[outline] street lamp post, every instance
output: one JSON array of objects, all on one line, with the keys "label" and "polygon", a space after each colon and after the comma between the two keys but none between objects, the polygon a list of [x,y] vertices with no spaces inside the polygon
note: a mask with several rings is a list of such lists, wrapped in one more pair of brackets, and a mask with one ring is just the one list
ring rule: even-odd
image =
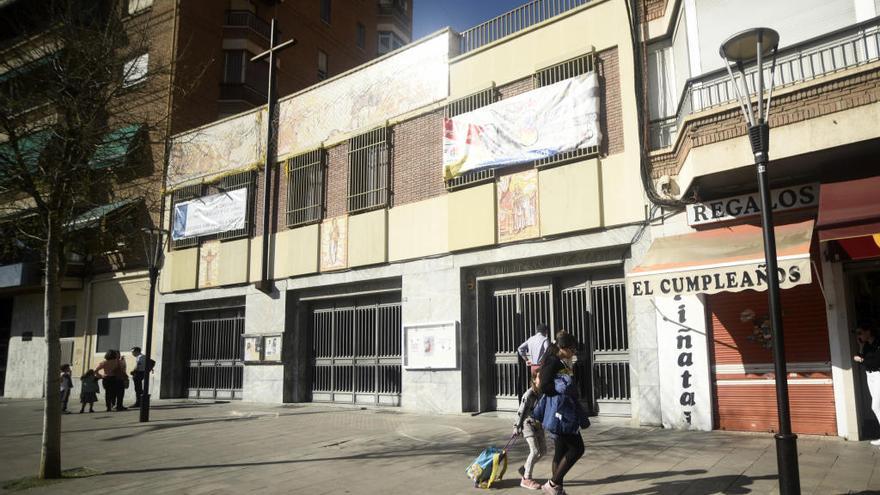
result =
[{"label": "street lamp post", "polygon": [[[791,426],[783,329],[779,291],[775,235],[767,172],[769,145],[769,126],[768,119],[774,81],[779,34],[770,28],[754,28],[734,35],[723,43],[720,50],[742,111],[748,126],[748,133],[755,161],[759,191],[768,284],[768,292],[773,342],[779,430],[775,436],[780,492],[785,495],[800,494],[800,490],[796,435],[792,433]],[[744,64],[755,60],[757,71],[752,74],[757,109],[754,108]],[[768,93],[765,104],[764,70],[763,62],[771,56]],[[736,69],[739,77],[734,76],[733,65]]]},{"label": "street lamp post", "polygon": [[[145,363],[149,363],[152,353],[152,345],[154,310],[155,303],[156,285],[164,256],[164,245],[166,237],[164,230],[155,228],[142,228],[146,260],[148,265],[149,281],[149,293],[147,319],[145,353],[144,352]],[[144,369],[143,390],[140,399],[140,422],[148,422],[150,407],[150,375],[153,371]]]}]

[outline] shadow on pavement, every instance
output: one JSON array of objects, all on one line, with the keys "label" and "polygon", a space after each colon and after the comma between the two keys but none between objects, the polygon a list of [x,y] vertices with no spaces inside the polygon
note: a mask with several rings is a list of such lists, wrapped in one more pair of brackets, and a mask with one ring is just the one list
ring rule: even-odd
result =
[{"label": "shadow on pavement", "polygon": [[[675,480],[656,482],[652,486],[637,490],[630,490],[623,492],[611,493],[607,495],[664,495],[672,493],[682,493],[686,490],[689,495],[707,495],[721,493],[728,495],[739,495],[752,493],[751,485],[758,480],[774,480],[778,479],[777,475],[771,475],[750,477],[745,475],[724,475],[710,477],[681,480]],[[579,484],[576,482],[570,483],[566,482],[566,486]]]},{"label": "shadow on pavement", "polygon": [[626,474],[611,476],[605,478],[592,480],[566,482],[566,486],[581,486],[600,485],[637,480],[653,479],[680,475],[691,476],[708,473],[702,469],[691,469],[693,470],[654,472]]}]

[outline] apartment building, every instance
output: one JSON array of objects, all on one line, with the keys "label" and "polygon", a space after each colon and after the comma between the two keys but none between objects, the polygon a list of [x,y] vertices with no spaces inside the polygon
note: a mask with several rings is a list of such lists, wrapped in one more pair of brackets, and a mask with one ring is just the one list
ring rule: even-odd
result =
[{"label": "apartment building", "polygon": [[[373,405],[434,412],[513,410],[527,383],[526,367],[514,351],[542,322],[575,333],[581,345],[577,365],[583,400],[594,414],[631,418],[636,425],[660,423],[656,344],[633,333],[644,327],[651,337],[656,323],[650,302],[626,296],[623,274],[636,266],[650,242],[644,234],[647,207],[641,177],[634,52],[626,1],[532,2],[464,32],[440,31],[366,64],[280,100],[277,148],[268,208],[263,206],[263,161],[267,129],[265,107],[175,135],[168,181],[168,210],[178,217],[162,275],[157,327],[158,392],[163,397],[220,398],[275,403],[305,401]],[[496,163],[489,150],[490,132],[503,132],[513,140]],[[205,211],[212,220],[199,222],[190,211]],[[263,258],[263,243],[269,243],[268,258]]]},{"label": "apartment building", "polygon": [[[170,132],[181,132],[230,114],[265,105],[268,68],[266,62],[254,63],[249,59],[269,47],[270,20],[275,17],[281,38],[297,38],[297,46],[278,56],[278,94],[290,94],[367,62],[379,54],[380,27],[391,23],[401,44],[410,42],[412,11],[411,0],[399,0],[390,4],[359,0],[323,0],[311,2],[287,2],[268,0],[241,0],[215,1],[129,0],[112,4],[121,9],[132,36],[149,38],[149,49],[130,61],[139,76],[135,84],[149,84],[153,92],[145,107],[155,122],[167,115]],[[149,286],[143,258],[112,259],[115,253],[88,253],[71,261],[62,296],[62,362],[72,364],[74,377],[96,364],[106,350],[144,346]],[[41,263],[38,256],[25,259],[4,259],[0,268],[0,393],[9,397],[41,397],[46,356],[43,336]],[[150,129],[148,138],[143,128],[119,129],[142,142],[151,173],[146,177],[153,186],[144,191],[145,197],[124,202],[113,201],[94,214],[115,216],[143,203],[159,203],[163,181],[165,129]],[[0,12],[9,21],[31,6],[22,1],[4,2]],[[6,30],[0,42],[6,47],[39,41],[21,39],[14,29]],[[154,209],[152,221],[131,220],[133,231],[158,223],[158,208]],[[15,77],[17,71],[0,74],[0,85]],[[119,152],[128,157],[127,145]]]},{"label": "apartment building", "polygon": [[[737,31],[760,26],[775,29],[780,35],[770,119],[770,176],[782,283],[781,294],[793,431],[858,439],[877,432],[864,383],[864,370],[851,361],[858,348],[852,331],[860,324],[876,321],[880,291],[877,268],[877,161],[880,114],[878,83],[880,58],[880,4],[872,1],[720,2],[694,0],[655,0],[644,2],[642,31],[648,92],[645,113],[650,170],[656,190],[666,199],[683,201],[679,208],[669,209],[649,228],[652,242],[644,263],[628,273],[628,295],[656,304],[663,424],[668,427],[760,431],[777,430],[776,400],[763,249],[755,173],[744,120],[718,50],[722,42]],[[753,85],[757,72],[753,64],[746,70]]]}]

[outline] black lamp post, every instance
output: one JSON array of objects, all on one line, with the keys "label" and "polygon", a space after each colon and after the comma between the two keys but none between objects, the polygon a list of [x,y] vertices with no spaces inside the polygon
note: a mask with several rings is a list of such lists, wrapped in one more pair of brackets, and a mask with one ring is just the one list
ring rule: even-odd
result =
[{"label": "black lamp post", "polygon": [[[779,431],[775,434],[780,493],[784,495],[800,494],[800,490],[796,435],[792,433],[791,426],[783,329],[777,272],[777,259],[773,218],[767,174],[769,143],[769,126],[768,119],[774,81],[779,34],[770,28],[754,28],[734,35],[723,43],[720,50],[748,127],[748,133],[756,167],[760,198],[764,246],[768,279],[768,290],[775,370]],[[744,69],[744,64],[755,60],[757,71],[753,73],[752,87],[755,91],[756,110],[749,87],[749,80]],[[768,94],[765,100],[764,61],[771,56]],[[736,68],[739,77],[735,76],[732,65]]]},{"label": "black lamp post", "polygon": [[[166,231],[156,228],[142,228],[145,252],[149,275],[149,294],[146,332],[145,359],[146,364],[151,358],[156,284],[164,257],[164,250],[167,237]],[[150,375],[152,371],[144,369],[143,390],[140,399],[140,422],[148,422],[150,405]]]}]

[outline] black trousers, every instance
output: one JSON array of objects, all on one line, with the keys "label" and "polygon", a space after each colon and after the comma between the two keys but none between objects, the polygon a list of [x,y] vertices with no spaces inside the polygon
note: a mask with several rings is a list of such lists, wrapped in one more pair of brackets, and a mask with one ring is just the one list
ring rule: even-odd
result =
[{"label": "black trousers", "polygon": [[135,395],[135,405],[140,404],[143,393],[143,384],[145,372],[141,371],[135,371],[132,375],[132,379],[134,387]]},{"label": "black trousers", "polygon": [[105,403],[107,410],[112,409],[116,403],[117,390],[121,384],[116,383],[120,381],[114,376],[108,376],[103,378],[102,383],[104,390]]},{"label": "black trousers", "polygon": [[554,459],[552,465],[553,483],[557,485],[562,485],[565,475],[584,454],[585,449],[582,437],[579,433],[577,434],[568,434],[556,435]]},{"label": "black trousers", "polygon": [[70,389],[68,389],[61,392],[61,401],[62,405],[61,410],[63,411],[67,411],[68,404],[70,395],[71,393]]}]

